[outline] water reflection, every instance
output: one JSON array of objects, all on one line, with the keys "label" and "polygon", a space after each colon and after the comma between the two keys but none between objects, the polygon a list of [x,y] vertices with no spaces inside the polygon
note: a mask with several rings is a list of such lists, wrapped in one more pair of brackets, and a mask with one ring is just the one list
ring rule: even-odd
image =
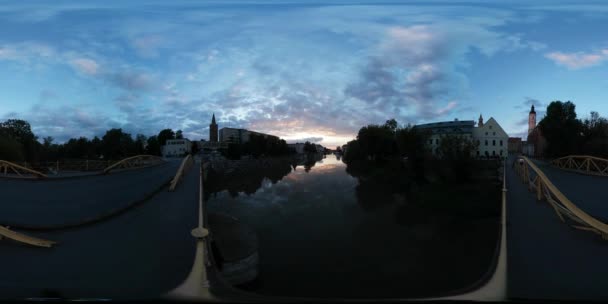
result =
[{"label": "water reflection", "polygon": [[292,171],[297,171],[298,166],[304,166],[305,172],[309,172],[316,165],[323,168],[322,163],[323,155],[319,154],[313,154],[309,155],[298,155],[287,158],[235,161],[229,161],[217,164],[216,162],[213,168],[209,169],[208,177],[205,183],[205,198],[208,199],[214,194],[225,191],[232,197],[236,197],[241,193],[247,195],[251,195],[255,193],[261,188],[270,184],[275,184],[282,179]]},{"label": "water reflection", "polygon": [[276,182],[264,178],[253,181],[256,191],[247,195],[234,195],[228,189],[240,190],[231,186],[219,186],[215,188],[216,193],[208,202],[208,211],[226,213],[251,226],[259,237],[260,274],[257,280],[241,288],[267,295],[337,297],[406,297],[431,295],[463,287],[477,280],[490,263],[495,239],[495,230],[489,229],[493,223],[466,220],[464,225],[457,217],[426,206],[436,198],[427,194],[425,188],[404,175],[399,164],[388,164],[382,171],[372,167],[347,167],[338,156],[318,157],[314,160],[305,157],[285,164],[290,172],[280,171],[283,176]]}]

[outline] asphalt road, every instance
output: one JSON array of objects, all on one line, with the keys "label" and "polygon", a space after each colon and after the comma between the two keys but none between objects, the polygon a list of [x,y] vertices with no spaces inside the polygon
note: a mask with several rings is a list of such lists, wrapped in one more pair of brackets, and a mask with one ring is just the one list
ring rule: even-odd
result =
[{"label": "asphalt road", "polygon": [[[36,297],[97,298],[130,299],[157,298],[179,285],[188,275],[192,267],[196,245],[190,231],[198,224],[198,166],[194,165],[174,192],[168,192],[166,187],[147,201],[129,211],[97,224],[73,229],[45,232],[25,232],[31,235],[60,242],[53,248],[39,248],[17,243],[9,240],[0,241],[0,267],[2,274],[0,281],[0,299],[10,299]],[[175,167],[170,164],[164,167],[145,169],[146,175],[132,171],[121,176],[110,176],[130,185],[136,185],[135,180],[143,184],[147,181],[159,183]],[[135,199],[139,196],[128,192],[129,186],[120,187],[118,182],[113,182],[103,176],[101,180],[114,185],[113,192],[94,200],[96,207],[104,202],[114,204],[113,198],[121,198],[121,190]],[[93,185],[95,189],[111,189],[109,186]],[[140,186],[140,194],[148,189]],[[101,181],[94,178],[86,181]],[[69,182],[84,182],[78,179]]]},{"label": "asphalt road", "polygon": [[[559,219],[550,205],[546,201],[537,202],[535,194],[528,191],[527,186],[523,184],[510,165],[509,160],[507,168],[508,266],[508,293],[510,298],[573,300],[608,300],[608,258],[608,242],[603,240],[596,234],[572,228]],[[604,183],[594,184],[585,176],[573,173],[556,171],[541,165],[541,168],[546,174],[563,193],[584,209],[593,210],[595,204],[600,203],[599,199],[582,199],[591,197],[590,193],[600,194],[608,183],[608,178]]]},{"label": "asphalt road", "polygon": [[151,167],[112,173],[108,175],[98,175],[64,179],[32,180],[9,179],[5,178],[0,179],[0,192],[2,196],[2,203],[0,203],[0,224],[12,226],[44,226],[67,225],[98,216],[126,206],[149,196],[173,178],[180,164],[180,161],[169,161],[168,163]]}]

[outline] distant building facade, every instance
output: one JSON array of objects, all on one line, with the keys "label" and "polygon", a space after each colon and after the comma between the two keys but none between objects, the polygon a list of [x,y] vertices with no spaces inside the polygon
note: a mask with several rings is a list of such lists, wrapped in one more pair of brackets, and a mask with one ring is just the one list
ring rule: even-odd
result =
[{"label": "distant building facade", "polygon": [[455,135],[470,139],[472,138],[473,131],[475,124],[473,120],[467,121],[463,121],[456,120],[452,121],[447,121],[416,125],[414,128],[422,130],[428,130],[431,134],[427,142],[427,146],[433,154],[437,154],[440,144],[441,138],[447,135]]},{"label": "distant building facade", "polygon": [[192,142],[187,139],[168,139],[165,145],[161,146],[161,153],[163,157],[180,157],[192,152]]},{"label": "distant building facade", "polygon": [[523,143],[521,138],[517,137],[509,137],[508,140],[508,153],[511,154],[516,154],[523,153]]},{"label": "distant building facade", "polygon": [[467,139],[473,140],[478,146],[477,150],[473,152],[476,157],[494,157],[505,158],[508,153],[507,144],[508,146],[508,135],[502,128],[495,119],[491,117],[487,122],[483,122],[483,117],[480,115],[477,128],[473,120],[460,121],[456,119],[452,121],[439,122],[417,125],[414,128],[431,131],[431,135],[427,141],[427,146],[432,153],[436,155],[442,138],[448,135],[455,135]]},{"label": "distant building facade", "polygon": [[476,156],[481,157],[495,157],[506,158],[508,154],[508,135],[492,116],[487,122],[483,122],[482,125],[473,129],[473,139],[477,141],[478,145],[478,149],[476,152]]},{"label": "distant building facade", "polygon": [[246,129],[230,128],[225,127],[219,130],[219,142],[235,143],[240,144],[245,143],[249,141],[251,135],[255,135],[262,136],[267,138],[271,137],[272,138],[279,139],[279,137],[263,133],[247,130]]},{"label": "distant building facade", "polygon": [[528,133],[527,140],[523,146],[523,154],[532,157],[540,158],[544,157],[544,153],[547,143],[540,129],[536,124],[536,114],[535,109],[533,104],[529,113],[528,124]]}]

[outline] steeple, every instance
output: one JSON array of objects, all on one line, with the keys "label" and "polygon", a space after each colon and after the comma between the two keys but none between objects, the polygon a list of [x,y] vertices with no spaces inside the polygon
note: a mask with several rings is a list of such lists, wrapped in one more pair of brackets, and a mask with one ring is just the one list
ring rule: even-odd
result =
[{"label": "steeple", "polygon": [[218,142],[218,126],[216,123],[215,116],[213,112],[212,120],[211,124],[209,126],[209,141],[212,142]]},{"label": "steeple", "polygon": [[536,114],[535,109],[533,104],[531,107],[531,110],[529,114],[528,123],[528,134],[530,134],[536,127]]},{"label": "steeple", "polygon": [[482,114],[481,116],[481,112],[479,118],[478,123],[478,127],[483,127],[484,124]]}]

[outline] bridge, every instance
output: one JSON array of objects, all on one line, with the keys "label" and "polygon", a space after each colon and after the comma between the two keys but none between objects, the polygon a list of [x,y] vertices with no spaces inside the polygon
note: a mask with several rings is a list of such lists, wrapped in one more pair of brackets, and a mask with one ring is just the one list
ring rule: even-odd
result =
[{"label": "bridge", "polygon": [[[608,177],[589,175],[564,170],[556,163],[525,159],[523,165],[511,157],[507,166],[507,182],[509,189],[507,197],[508,231],[508,296],[512,299],[608,300],[608,291],[605,287],[605,275],[608,271],[608,242],[602,239],[606,232],[606,221],[608,214],[608,195],[605,188],[608,183]],[[526,166],[527,176],[522,179],[523,169],[517,166]],[[553,185],[546,185],[546,180],[550,181]],[[538,168],[539,175],[532,167]]]},{"label": "bridge", "polygon": [[[193,158],[141,166],[136,170],[129,164],[109,175],[97,174],[73,178],[3,179],[0,184],[0,196],[19,203],[0,204],[0,235],[9,240],[0,240],[0,267],[5,275],[0,281],[0,297],[7,299],[26,298],[36,294],[41,297],[100,298],[110,295],[115,299],[157,298],[161,294],[170,299],[243,300],[295,300],[282,298],[269,298],[234,289],[222,279],[210,247],[202,194],[203,168]],[[494,300],[519,299],[606,300],[608,296],[603,277],[607,271],[608,242],[604,240],[608,215],[608,196],[601,186],[608,184],[608,177],[585,173],[579,162],[576,172],[562,166],[570,161],[552,162],[524,159],[522,165],[512,157],[506,161],[504,173],[502,225],[493,266],[475,286],[436,298],[415,300]]]},{"label": "bridge", "polygon": [[[186,279],[193,265],[196,244],[189,232],[197,225],[197,188],[199,179],[195,166],[182,166],[183,160],[174,160],[153,166],[113,171],[106,175],[99,174],[66,178],[28,179],[14,179],[4,178],[0,180],[0,194],[3,202],[0,207],[0,267],[4,275],[0,280],[0,299],[22,299],[34,297],[57,298],[104,298],[110,295],[115,299],[157,298],[160,293],[169,291]],[[171,184],[175,189],[169,191]]]}]

